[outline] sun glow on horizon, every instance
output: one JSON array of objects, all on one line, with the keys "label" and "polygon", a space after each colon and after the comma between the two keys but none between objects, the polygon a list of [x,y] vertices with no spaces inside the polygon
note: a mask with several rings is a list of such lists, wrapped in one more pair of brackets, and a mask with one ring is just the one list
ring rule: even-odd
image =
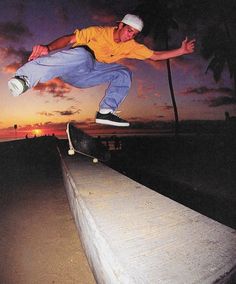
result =
[{"label": "sun glow on horizon", "polygon": [[32,135],[41,136],[42,136],[43,132],[41,129],[33,129],[32,131]]}]

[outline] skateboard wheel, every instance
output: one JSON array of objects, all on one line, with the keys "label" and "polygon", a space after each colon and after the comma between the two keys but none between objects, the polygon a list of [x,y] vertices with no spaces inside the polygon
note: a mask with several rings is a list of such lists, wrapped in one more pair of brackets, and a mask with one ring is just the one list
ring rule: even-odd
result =
[{"label": "skateboard wheel", "polygon": [[75,153],[76,152],[72,149],[69,149],[68,151],[68,155],[74,155]]},{"label": "skateboard wheel", "polygon": [[93,161],[93,163],[98,163],[98,159],[96,158],[94,158]]}]

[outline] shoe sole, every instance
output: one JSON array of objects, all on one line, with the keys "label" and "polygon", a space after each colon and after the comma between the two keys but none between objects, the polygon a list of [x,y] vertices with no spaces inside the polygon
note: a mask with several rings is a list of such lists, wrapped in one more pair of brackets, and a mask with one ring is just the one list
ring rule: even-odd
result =
[{"label": "shoe sole", "polygon": [[130,126],[131,125],[127,122],[116,122],[108,120],[100,119],[96,119],[96,123],[100,124],[109,125],[115,126],[126,127]]},{"label": "shoe sole", "polygon": [[8,83],[8,87],[10,91],[11,95],[15,96],[15,97],[19,96],[25,91],[23,86],[19,81],[18,79],[11,79]]}]

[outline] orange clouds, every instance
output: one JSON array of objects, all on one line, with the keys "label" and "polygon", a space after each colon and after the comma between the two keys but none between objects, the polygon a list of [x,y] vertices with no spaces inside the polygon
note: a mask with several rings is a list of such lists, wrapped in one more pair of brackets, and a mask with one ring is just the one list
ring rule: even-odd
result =
[{"label": "orange clouds", "polygon": [[3,72],[7,73],[14,74],[16,71],[21,65],[21,63],[19,62],[15,62],[13,63],[12,63],[3,67],[2,70]]},{"label": "orange clouds", "polygon": [[[10,47],[0,47],[0,57],[3,61],[3,66],[1,69],[2,72],[11,74],[15,73],[18,68],[25,62],[26,62],[29,52],[22,48],[18,50],[14,48]],[[8,64],[6,63],[10,60],[12,60],[13,59],[14,61]],[[4,63],[6,64],[4,67]]]},{"label": "orange clouds", "polygon": [[54,95],[52,96],[55,97],[64,97],[64,95],[71,92],[71,87],[58,78],[55,78],[45,83],[38,83],[37,86],[34,87],[34,90],[37,90],[41,92],[39,93],[43,93],[47,92]]},{"label": "orange clouds", "polygon": [[142,79],[136,79],[136,84],[137,94],[139,98],[143,98],[143,99],[147,98],[151,95],[154,95],[156,97],[160,97],[160,94],[157,89],[155,85],[150,83],[151,82],[147,82]]}]

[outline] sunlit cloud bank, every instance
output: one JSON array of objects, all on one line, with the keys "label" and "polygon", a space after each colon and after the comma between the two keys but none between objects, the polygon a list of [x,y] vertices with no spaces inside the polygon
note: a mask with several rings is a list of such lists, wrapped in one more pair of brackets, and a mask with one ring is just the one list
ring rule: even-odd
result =
[{"label": "sunlit cloud bank", "polygon": [[17,127],[12,126],[7,128],[4,128],[0,130],[0,138],[13,138],[11,139],[19,138],[23,139],[27,136],[28,138],[36,136],[53,135],[61,136],[65,136],[66,123],[61,123],[45,122],[47,123],[43,123],[37,124],[39,123],[28,125],[16,125]]},{"label": "sunlit cloud bank", "polygon": [[18,68],[22,65],[20,62],[16,62],[9,64],[3,67],[2,70],[4,73],[10,74],[14,74]]},{"label": "sunlit cloud bank", "polygon": [[[14,21],[9,21],[0,23],[0,42],[1,46],[0,49],[1,69],[2,73],[8,73],[13,74],[23,63],[27,62],[27,59],[30,53],[21,47],[15,48],[16,43],[19,46],[25,39],[31,37],[32,35],[29,29],[26,25],[21,22],[17,21],[13,22]],[[14,47],[11,46],[14,45]]]},{"label": "sunlit cloud bank", "polygon": [[23,48],[17,49],[10,47],[0,47],[0,58],[2,61],[1,66],[2,64],[1,71],[4,73],[10,74],[14,74],[18,68],[24,64],[26,61],[27,63],[27,59],[30,53],[24,49]]},{"label": "sunlit cloud bank", "polygon": [[66,93],[67,94],[70,93],[72,88],[71,86],[65,83],[61,80],[59,78],[55,78],[45,83],[38,83],[34,88],[34,90],[39,91],[40,94],[48,93],[53,95],[53,97],[55,97],[64,98]]},{"label": "sunlit cloud bank", "polygon": [[[100,86],[90,89],[76,89],[57,78],[37,86],[19,98],[13,98],[8,94],[7,81],[9,77],[13,75],[20,66],[26,63],[31,49],[34,44],[46,44],[64,34],[72,32],[76,27],[81,28],[93,25],[114,25],[127,13],[131,12],[140,2],[139,0],[130,1],[124,0],[116,1],[98,0],[46,1],[43,5],[38,1],[13,0],[15,1],[5,1],[2,6],[7,8],[1,10],[2,15],[0,25],[0,60],[2,91],[1,109],[2,113],[0,127],[11,126],[1,130],[14,136],[16,131],[19,136],[30,135],[44,135],[48,134],[65,135],[66,121],[73,121],[80,127],[94,133],[123,133],[139,132],[143,130],[158,128],[158,123],[173,120],[173,110],[169,88],[166,61],[159,61],[155,62],[150,60],[143,61],[131,59],[123,60],[119,63],[126,65],[133,73],[132,87],[128,96],[121,108],[123,117],[131,122],[131,129],[114,129],[94,124],[94,110],[98,106],[100,98],[104,95],[106,86]],[[206,74],[208,62],[203,59],[200,52],[201,42],[201,37],[197,41],[196,52],[191,55],[186,55],[170,60],[173,85],[180,119],[216,119],[227,110],[231,116],[235,115],[235,97],[232,91],[233,87],[233,80],[227,76],[228,72],[223,72],[220,82],[216,83],[210,71]],[[141,35],[136,39],[152,49],[164,46],[158,37],[155,43],[152,37]],[[183,29],[170,33],[169,44],[170,49],[180,46],[183,35]],[[16,130],[11,124],[18,122]],[[186,27],[186,31],[189,32],[190,27]],[[36,122],[44,122],[37,125]]]},{"label": "sunlit cloud bank", "polygon": [[76,114],[79,114],[81,110],[76,108],[77,107],[71,106],[69,109],[65,110],[56,110],[51,112],[43,111],[36,113],[42,116],[50,117],[55,116],[72,116]]},{"label": "sunlit cloud bank", "polygon": [[[145,120],[141,117],[132,117],[131,120],[131,128],[125,128],[113,127],[96,124],[94,120],[88,119],[84,121],[71,120],[69,121],[75,124],[75,125],[91,135],[128,135],[154,133],[160,133],[164,128],[167,124],[165,122],[150,120]],[[23,125],[13,125],[10,127],[0,129],[0,139],[5,138],[13,138],[11,139],[19,138],[23,139],[27,137],[30,138],[35,136],[54,135],[60,138],[66,138],[66,123],[62,122],[56,123],[52,121],[47,121],[49,122]]]},{"label": "sunlit cloud bank", "polygon": [[[58,122],[48,121],[43,123],[27,124],[23,125],[19,124],[18,125],[16,124],[9,127],[3,128],[0,129],[0,137],[1,139],[5,137],[14,139],[17,135],[17,138],[26,138],[26,134],[29,138],[34,136],[55,135],[59,137],[66,137],[66,126],[67,122]],[[71,119],[67,121],[69,121],[76,124],[79,128],[86,130],[97,128],[98,129],[103,128],[99,125],[95,124],[93,120],[89,119],[87,119],[83,121],[78,121]],[[70,116],[70,112],[68,110],[68,113],[60,113],[60,115],[64,116],[62,115]],[[49,118],[51,115],[46,114]]]}]

